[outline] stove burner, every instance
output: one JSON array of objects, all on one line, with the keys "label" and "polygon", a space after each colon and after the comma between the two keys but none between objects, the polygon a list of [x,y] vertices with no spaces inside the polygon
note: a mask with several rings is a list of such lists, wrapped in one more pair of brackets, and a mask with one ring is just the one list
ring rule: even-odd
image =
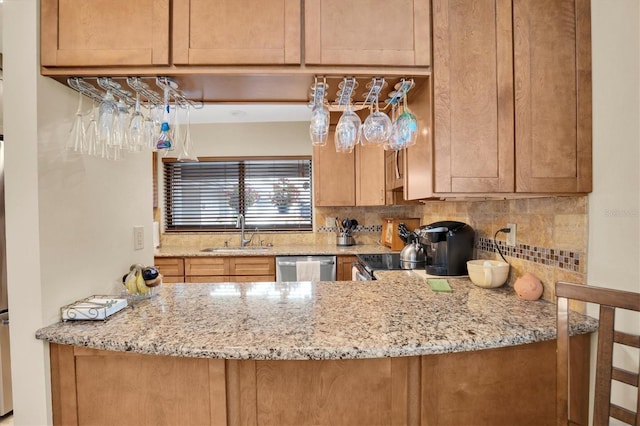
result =
[{"label": "stove burner", "polygon": [[357,256],[367,271],[371,274],[376,270],[398,270],[402,269],[400,262],[400,253],[385,253],[383,254],[359,254]]}]

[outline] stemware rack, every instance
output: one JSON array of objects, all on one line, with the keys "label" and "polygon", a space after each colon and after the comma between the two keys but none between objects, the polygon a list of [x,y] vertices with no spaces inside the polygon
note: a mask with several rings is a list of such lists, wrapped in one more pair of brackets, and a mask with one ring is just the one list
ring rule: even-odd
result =
[{"label": "stemware rack", "polygon": [[366,85],[366,91],[362,93],[362,101],[353,100],[356,95],[356,90],[360,84],[356,77],[349,76],[342,79],[338,84],[338,90],[336,93],[334,102],[326,99],[329,89],[329,85],[326,77],[315,77],[314,82],[310,88],[310,97],[309,106],[312,108],[317,105],[326,104],[330,111],[343,111],[348,107],[356,111],[373,107],[383,94],[384,99],[380,99],[380,110],[386,110],[396,105],[400,104],[407,94],[415,87],[415,81],[411,78],[401,78],[394,84],[392,90],[387,93],[383,93],[384,89],[388,86],[387,80],[383,77],[372,77],[370,81]]},{"label": "stemware rack", "polygon": [[[140,96],[140,101],[154,106],[163,104],[163,94],[165,89],[168,89],[171,98],[174,104],[184,108],[188,106],[198,109],[204,106],[203,102],[190,100],[180,91],[176,82],[169,77],[68,77],[67,82],[68,86],[97,102],[101,102],[106,92],[109,91],[116,97],[121,100],[129,106],[133,107],[136,103],[136,94]],[[161,92],[160,94],[146,82],[151,81]],[[116,80],[123,80],[126,84],[133,92],[123,88],[123,84]]]}]

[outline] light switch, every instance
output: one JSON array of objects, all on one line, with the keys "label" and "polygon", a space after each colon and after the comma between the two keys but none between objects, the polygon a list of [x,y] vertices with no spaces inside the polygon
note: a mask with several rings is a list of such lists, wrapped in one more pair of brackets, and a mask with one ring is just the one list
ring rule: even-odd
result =
[{"label": "light switch", "polygon": [[144,249],[144,227],[142,226],[134,226],[133,230],[134,232],[134,250],[140,250]]}]

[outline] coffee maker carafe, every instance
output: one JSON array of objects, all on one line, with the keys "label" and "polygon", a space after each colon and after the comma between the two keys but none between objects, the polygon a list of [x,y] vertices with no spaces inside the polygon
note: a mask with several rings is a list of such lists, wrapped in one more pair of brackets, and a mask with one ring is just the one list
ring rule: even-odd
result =
[{"label": "coffee maker carafe", "polygon": [[426,258],[425,267],[426,273],[432,275],[447,276],[468,275],[466,261],[473,259],[474,239],[475,234],[471,226],[465,223],[454,221],[440,221],[421,227],[419,234],[422,236],[420,241]]}]

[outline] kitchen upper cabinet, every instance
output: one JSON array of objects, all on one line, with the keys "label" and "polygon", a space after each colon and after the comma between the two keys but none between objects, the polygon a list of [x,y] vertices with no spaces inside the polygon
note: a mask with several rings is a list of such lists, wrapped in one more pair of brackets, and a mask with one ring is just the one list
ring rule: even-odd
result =
[{"label": "kitchen upper cabinet", "polygon": [[333,142],[335,130],[332,125],[328,138],[328,143],[324,146],[314,146],[312,159],[313,173],[314,201],[315,206],[355,206],[355,152],[349,153],[337,153]]},{"label": "kitchen upper cabinet", "polygon": [[236,65],[241,64],[256,65],[267,64],[271,65],[300,64],[301,28],[301,0],[173,0],[173,63],[195,65]]},{"label": "kitchen upper cabinet", "polygon": [[588,0],[433,0],[433,33],[434,53],[433,64],[434,118],[433,188],[435,193],[559,193],[586,192],[591,190],[590,44]]},{"label": "kitchen upper cabinet", "polygon": [[385,205],[386,194],[385,163],[385,152],[383,148],[379,146],[367,146],[357,145],[355,152],[356,170],[355,179],[356,206],[376,206]]},{"label": "kitchen upper cabinet", "polygon": [[387,1],[367,0],[305,0],[305,63],[314,65],[419,66],[430,66],[430,7],[429,0],[391,0]]},{"label": "kitchen upper cabinet", "polygon": [[516,192],[590,192],[592,188],[591,70],[590,29],[590,0],[513,0],[515,100],[516,170]]},{"label": "kitchen upper cabinet", "polygon": [[433,177],[432,173],[434,160],[432,137],[432,93],[430,84],[424,84],[413,89],[409,105],[418,122],[418,132],[415,145],[404,149],[403,164],[404,173],[403,180],[403,194],[404,200],[418,200],[433,197]]},{"label": "kitchen upper cabinet", "polygon": [[405,150],[398,151],[385,151],[385,164],[386,190],[389,191],[398,189],[403,187],[404,183],[404,157],[406,152]]},{"label": "kitchen upper cabinet", "polygon": [[314,206],[379,206],[385,204],[385,159],[383,147],[365,147],[358,145],[352,153],[337,153],[333,141],[333,128],[329,134],[329,142],[324,146],[314,146],[313,153]]},{"label": "kitchen upper cabinet", "polygon": [[512,73],[511,10],[510,0],[434,0],[434,68],[435,192],[514,192],[513,80]]},{"label": "kitchen upper cabinet", "polygon": [[91,0],[41,0],[41,65],[58,67],[93,66],[152,66],[169,64],[169,0]]}]

